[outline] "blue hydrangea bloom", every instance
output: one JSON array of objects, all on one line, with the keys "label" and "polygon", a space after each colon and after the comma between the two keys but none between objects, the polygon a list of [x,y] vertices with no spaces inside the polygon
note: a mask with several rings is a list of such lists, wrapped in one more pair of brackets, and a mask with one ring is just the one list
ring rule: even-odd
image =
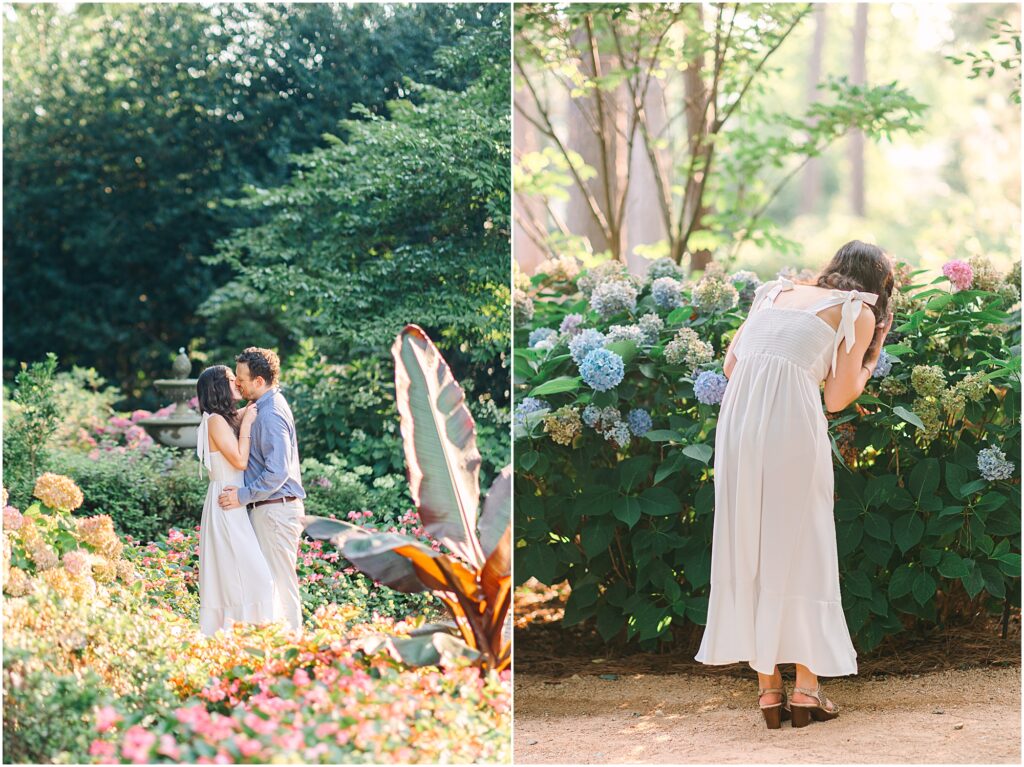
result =
[{"label": "blue hydrangea bloom", "polygon": [[592,404],[589,405],[583,410],[582,417],[583,422],[588,426],[592,428],[596,426],[600,420],[602,411],[601,408]]},{"label": "blue hydrangea bloom", "polygon": [[642,437],[651,429],[653,424],[652,419],[648,412],[641,408],[637,408],[630,411],[627,416],[628,427],[636,437]]},{"label": "blue hydrangea bloom", "polygon": [[520,402],[516,406],[514,417],[514,422],[519,425],[525,426],[526,416],[531,413],[548,409],[548,404],[539,399],[531,397],[526,397]]},{"label": "blue hydrangea bloom", "polygon": [[624,377],[624,363],[622,357],[614,352],[600,348],[592,351],[586,356],[579,368],[581,374],[585,383],[596,391],[607,391],[618,385]]},{"label": "blue hydrangea bloom", "polygon": [[534,348],[541,342],[553,335],[557,335],[558,331],[551,328],[543,327],[534,330],[529,334],[528,343],[529,348]]},{"label": "blue hydrangea bloom", "polygon": [[1004,480],[1012,477],[1015,466],[1012,462],[1005,460],[1005,454],[995,446],[980,450],[978,454],[978,468],[983,477],[989,481]]},{"label": "blue hydrangea bloom", "polygon": [[605,342],[606,338],[604,334],[592,328],[588,328],[583,330],[573,337],[569,343],[569,348],[572,358],[577,365],[581,365],[583,361],[590,352],[596,349],[602,348]]},{"label": "blue hydrangea bloom", "polygon": [[640,326],[636,325],[630,325],[626,326],[618,325],[612,325],[606,336],[606,344],[626,340],[633,341],[638,347],[644,343],[644,333]]},{"label": "blue hydrangea bloom", "polygon": [[562,333],[571,336],[575,336],[579,331],[584,319],[583,315],[578,313],[573,313],[564,317],[558,330]]},{"label": "blue hydrangea bloom", "polygon": [[889,375],[891,371],[893,363],[893,358],[889,355],[883,349],[880,353],[878,361],[872,376],[874,378],[883,378]]},{"label": "blue hydrangea bloom", "polygon": [[629,427],[625,421],[619,421],[605,431],[605,438],[614,443],[621,448],[629,444],[631,436]]},{"label": "blue hydrangea bloom", "polygon": [[652,296],[654,301],[657,306],[663,309],[673,309],[683,304],[682,289],[681,283],[677,280],[671,277],[660,277],[652,282]]},{"label": "blue hydrangea bloom", "polygon": [[597,285],[590,297],[590,308],[606,319],[620,312],[634,312],[636,307],[637,291],[633,284],[624,280],[610,280]]},{"label": "blue hydrangea bloom", "polygon": [[704,371],[698,375],[694,383],[695,394],[699,402],[706,404],[720,404],[724,396],[728,380],[724,375],[713,371]]}]

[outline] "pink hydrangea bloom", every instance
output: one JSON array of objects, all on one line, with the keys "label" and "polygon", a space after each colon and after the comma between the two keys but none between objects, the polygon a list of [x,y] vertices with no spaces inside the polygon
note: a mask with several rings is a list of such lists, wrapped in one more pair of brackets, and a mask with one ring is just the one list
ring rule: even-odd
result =
[{"label": "pink hydrangea bloom", "polygon": [[4,507],[3,512],[3,528],[10,531],[14,531],[20,529],[23,524],[23,517],[19,510],[9,505]]},{"label": "pink hydrangea bloom", "polygon": [[962,260],[956,259],[948,262],[943,266],[942,271],[944,275],[948,277],[957,290],[966,290],[971,287],[973,279],[973,270],[969,263]]}]

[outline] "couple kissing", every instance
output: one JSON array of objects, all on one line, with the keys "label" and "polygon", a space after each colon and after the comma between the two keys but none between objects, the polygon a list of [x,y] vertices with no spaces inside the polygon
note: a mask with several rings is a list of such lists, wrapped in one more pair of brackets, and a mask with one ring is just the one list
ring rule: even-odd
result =
[{"label": "couple kissing", "polygon": [[[259,623],[284,620],[291,630],[301,630],[302,617],[296,566],[306,495],[301,483],[296,432],[291,410],[279,389],[280,361],[272,350],[250,347],[237,356],[234,371],[222,364],[206,368],[196,381],[201,420],[197,435],[197,454],[210,480],[200,522],[199,557],[200,632],[208,637],[236,622]],[[244,399],[248,404],[240,411],[235,404]]]}]

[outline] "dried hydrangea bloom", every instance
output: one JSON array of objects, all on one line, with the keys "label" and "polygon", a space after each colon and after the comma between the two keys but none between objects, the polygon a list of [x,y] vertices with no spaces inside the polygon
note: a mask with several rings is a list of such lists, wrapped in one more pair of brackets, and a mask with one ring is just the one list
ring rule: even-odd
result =
[{"label": "dried hydrangea bloom", "polygon": [[879,388],[882,393],[888,396],[898,396],[906,393],[908,388],[905,382],[895,378],[887,377],[882,380]]},{"label": "dried hydrangea bloom", "polygon": [[993,292],[997,291],[1000,284],[1003,280],[1002,276],[987,257],[980,255],[972,255],[967,261],[973,273],[973,288]]},{"label": "dried hydrangea bloom", "polygon": [[664,355],[667,362],[672,365],[685,365],[694,370],[701,365],[712,361],[714,354],[713,347],[700,339],[696,332],[691,328],[680,328],[674,337],[665,347]]},{"label": "dried hydrangea bloom", "polygon": [[560,282],[570,282],[576,279],[580,272],[581,266],[579,262],[575,257],[567,254],[553,258],[550,258],[541,264],[537,271],[550,277],[553,281]]},{"label": "dried hydrangea bloom", "polygon": [[532,299],[528,296],[524,290],[517,288],[513,290],[513,314],[516,326],[523,326],[532,321],[535,311]]},{"label": "dried hydrangea bloom", "polygon": [[31,591],[31,580],[25,571],[17,567],[11,567],[7,573],[3,588],[4,592],[13,597],[23,596]]},{"label": "dried hydrangea bloom", "polygon": [[912,402],[911,409],[922,421],[925,428],[916,430],[916,435],[921,442],[922,446],[926,448],[937,439],[943,423],[941,409],[938,401],[922,398],[917,398]]},{"label": "dried hydrangea bloom", "polygon": [[916,392],[923,397],[940,397],[945,388],[946,381],[944,372],[940,366],[932,365],[916,365],[913,369],[911,375],[911,384]]},{"label": "dried hydrangea bloom", "polygon": [[982,373],[971,373],[956,384],[956,388],[961,391],[966,399],[973,402],[980,402],[988,392],[989,388],[989,383]]},{"label": "dried hydrangea bloom", "polygon": [[692,295],[693,304],[701,311],[707,313],[724,312],[736,306],[739,301],[739,293],[732,284],[722,279],[712,278],[707,278],[702,280],[693,288]]},{"label": "dried hydrangea bloom", "polygon": [[579,414],[573,407],[566,405],[547,415],[544,419],[544,430],[556,444],[570,445],[573,441],[582,431],[582,422]]},{"label": "dried hydrangea bloom", "polygon": [[37,480],[32,494],[44,503],[43,504],[52,509],[69,512],[81,506],[84,501],[82,492],[71,478],[46,471]]}]

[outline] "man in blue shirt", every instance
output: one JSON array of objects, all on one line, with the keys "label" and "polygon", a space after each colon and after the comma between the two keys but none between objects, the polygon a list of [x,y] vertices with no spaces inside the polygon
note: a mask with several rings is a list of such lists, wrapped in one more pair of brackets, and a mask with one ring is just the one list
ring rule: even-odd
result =
[{"label": "man in blue shirt", "polygon": [[296,432],[292,412],[278,387],[280,371],[279,358],[273,351],[250,346],[236,357],[236,384],[244,399],[256,403],[257,415],[251,431],[251,445],[247,468],[244,473],[244,487],[226,486],[217,501],[224,510],[246,505],[260,546],[274,579],[274,616],[276,620],[285,619],[291,629],[300,629],[303,624],[296,566],[306,494],[301,483]]}]

